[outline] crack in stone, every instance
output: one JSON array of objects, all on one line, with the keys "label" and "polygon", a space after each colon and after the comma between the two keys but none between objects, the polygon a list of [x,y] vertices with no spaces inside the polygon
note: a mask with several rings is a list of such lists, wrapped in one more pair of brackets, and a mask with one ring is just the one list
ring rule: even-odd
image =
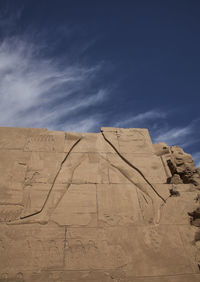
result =
[{"label": "crack in stone", "polygon": [[164,198],[160,195],[149,181],[139,169],[132,164],[122,155],[120,153],[116,148],[106,137],[103,132],[103,131],[101,132],[103,137],[108,144],[112,147],[122,160],[127,163],[130,167],[137,171],[143,178],[146,182],[153,190],[157,195],[160,199],[161,198],[164,203],[166,202]]},{"label": "crack in stone", "polygon": [[66,155],[62,162],[61,161],[60,168],[59,167],[58,171],[55,176],[50,189],[48,193],[44,203],[42,207],[39,211],[36,212],[23,217],[20,217],[20,219],[23,219],[28,218],[41,213],[45,207],[46,204],[54,187],[56,180],[61,170],[63,165],[67,159],[71,152],[74,148],[80,141],[82,138],[82,137],[78,139],[73,145],[69,151]]}]

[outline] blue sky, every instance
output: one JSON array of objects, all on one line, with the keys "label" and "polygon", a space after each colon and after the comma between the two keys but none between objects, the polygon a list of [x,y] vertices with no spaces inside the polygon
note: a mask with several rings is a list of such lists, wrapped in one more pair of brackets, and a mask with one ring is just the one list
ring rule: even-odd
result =
[{"label": "blue sky", "polygon": [[50,129],[57,130],[86,132],[99,132],[100,126],[114,126],[127,128],[131,127],[148,128],[153,142],[165,142],[171,145],[179,145],[187,152],[192,154],[198,166],[200,163],[200,58],[200,2],[196,0],[169,0],[163,1],[123,0],[91,0],[72,0],[48,0],[0,1],[0,126],[44,127]]}]

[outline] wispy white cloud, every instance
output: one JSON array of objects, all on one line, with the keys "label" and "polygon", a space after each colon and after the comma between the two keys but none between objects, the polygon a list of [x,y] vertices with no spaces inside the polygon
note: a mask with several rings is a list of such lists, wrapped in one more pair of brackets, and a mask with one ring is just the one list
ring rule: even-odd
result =
[{"label": "wispy white cloud", "polygon": [[[97,122],[97,117],[88,117],[81,116],[81,111],[85,110],[89,107],[95,106],[101,104],[107,98],[108,90],[100,88],[94,90],[91,86],[95,79],[97,74],[100,69],[99,65],[91,67],[68,64],[63,67],[61,59],[48,59],[40,57],[40,49],[35,45],[22,39],[16,38],[5,39],[0,46],[0,97],[1,101],[0,106],[0,126],[44,127],[51,129],[59,129],[64,128],[67,130],[75,126],[78,131],[81,127],[84,130],[91,130]],[[72,124],[69,121],[69,116],[75,115]],[[65,116],[66,122],[62,121]]]},{"label": "wispy white cloud", "polygon": [[87,118],[82,119],[84,120],[76,121],[71,121],[69,122],[67,121],[61,125],[60,126],[60,130],[65,131],[82,132],[87,132],[91,131],[91,129],[96,127],[96,126],[99,122],[98,117],[89,117]]},{"label": "wispy white cloud", "polygon": [[148,121],[153,120],[166,118],[166,113],[156,110],[152,110],[142,113],[136,115],[121,121],[118,122],[114,125],[118,127],[129,126],[134,127],[134,126],[138,127],[138,124],[145,123]]},{"label": "wispy white cloud", "polygon": [[177,144],[181,142],[182,144],[183,138],[184,138],[190,134],[191,134],[192,130],[192,128],[189,124],[189,126],[181,128],[172,128],[167,131],[165,131],[160,134],[155,138],[154,139],[155,142],[165,142],[169,144]]},{"label": "wispy white cloud", "polygon": [[186,126],[182,127],[171,127],[170,129],[169,125],[166,127],[160,128],[154,135],[154,142],[158,143],[159,142],[165,142],[169,144],[170,145],[178,145],[184,148],[186,148],[198,142],[199,140],[199,120],[193,120],[191,123]]},{"label": "wispy white cloud", "polygon": [[190,124],[184,127],[169,128],[169,126],[166,128],[160,128],[158,132],[154,132],[154,136],[153,141],[154,143],[165,142],[169,145],[177,145],[184,149],[187,153],[189,151],[188,150],[193,152],[192,155],[193,158],[197,167],[200,166],[200,154],[197,150],[197,152],[194,151],[198,142],[199,142],[199,120],[193,120]]},{"label": "wispy white cloud", "polygon": [[196,165],[196,167],[200,167],[200,152],[197,152],[193,154],[192,155]]}]

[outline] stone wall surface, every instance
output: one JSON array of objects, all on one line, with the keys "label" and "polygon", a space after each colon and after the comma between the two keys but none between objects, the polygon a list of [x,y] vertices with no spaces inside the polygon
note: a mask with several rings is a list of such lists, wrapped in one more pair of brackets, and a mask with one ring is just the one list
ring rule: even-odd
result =
[{"label": "stone wall surface", "polygon": [[100,133],[82,133],[49,131],[45,129],[17,128],[0,128],[0,281],[55,282],[155,282],[200,282],[200,194],[200,170],[195,167],[192,157],[176,146],[169,146],[165,143],[153,144],[147,129],[127,129],[102,127]]}]

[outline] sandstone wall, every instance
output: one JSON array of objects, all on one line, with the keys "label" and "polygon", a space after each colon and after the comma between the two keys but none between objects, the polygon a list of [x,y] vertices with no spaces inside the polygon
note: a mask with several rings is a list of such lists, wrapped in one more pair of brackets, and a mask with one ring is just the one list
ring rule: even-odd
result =
[{"label": "sandstone wall", "polygon": [[0,281],[33,281],[50,282],[73,281],[106,282],[117,281],[156,282],[160,281],[169,282],[200,281],[200,235],[198,221],[198,216],[194,217],[193,210],[198,215],[200,177],[191,157],[176,146],[170,147],[163,143],[153,145],[147,129],[102,128],[100,133],[79,133],[49,131],[45,129],[11,128],[0,128]]}]

